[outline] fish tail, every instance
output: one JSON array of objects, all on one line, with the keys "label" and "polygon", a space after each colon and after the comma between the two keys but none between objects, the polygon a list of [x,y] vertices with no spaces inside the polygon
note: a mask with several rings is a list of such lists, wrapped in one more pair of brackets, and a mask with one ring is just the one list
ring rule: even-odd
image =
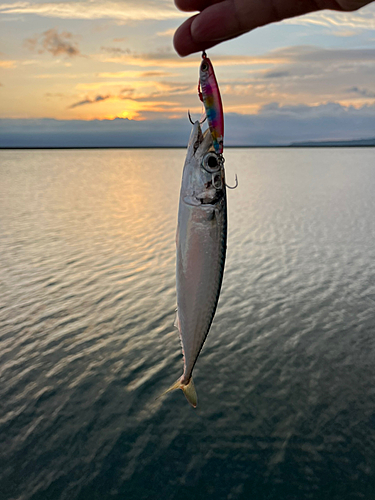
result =
[{"label": "fish tail", "polygon": [[197,404],[197,395],[192,376],[189,381],[187,385],[181,385],[180,388],[182,389],[185,396],[189,403],[195,408],[196,408]]},{"label": "fish tail", "polygon": [[181,378],[180,378],[168,389],[159,396],[160,397],[172,391],[179,389],[181,389],[189,403],[195,408],[196,408],[197,404],[197,396],[193,380],[191,377],[188,383],[189,384],[184,384],[181,382]]}]

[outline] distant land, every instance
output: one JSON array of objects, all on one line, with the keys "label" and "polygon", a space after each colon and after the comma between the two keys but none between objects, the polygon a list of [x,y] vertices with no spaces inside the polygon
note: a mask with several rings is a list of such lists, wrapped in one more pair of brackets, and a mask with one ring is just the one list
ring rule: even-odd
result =
[{"label": "distant land", "polygon": [[289,147],[375,147],[375,138],[370,138],[366,139],[353,140],[349,140],[339,141],[341,140],[333,141],[313,141],[295,142],[290,144]]},{"label": "distant land", "polygon": [[[288,144],[281,144],[253,145],[249,144],[239,145],[230,145],[226,146],[227,149],[232,148],[312,148],[353,147],[375,147],[375,138],[368,138],[368,139],[332,141],[315,141],[295,142]],[[7,149],[177,149],[186,148],[186,145],[167,145],[159,146],[155,145],[137,146],[119,146],[115,145],[111,146],[96,146],[92,145],[84,146],[23,146],[20,147],[14,146],[5,146],[0,145],[0,150]]]},{"label": "distant land", "polygon": [[[311,148],[354,147],[375,147],[375,138],[367,138],[367,139],[324,141],[313,141],[295,142],[288,144],[268,144],[264,145],[260,144],[226,145],[226,148],[307,148]],[[38,146],[26,145],[19,146],[15,145],[5,146],[0,143],[0,150],[9,149],[77,149],[177,149],[186,148],[186,145],[147,145],[143,146],[137,145],[132,146],[128,145],[93,145],[91,144],[82,146],[78,145],[67,146],[61,145],[62,146],[56,145],[51,146],[45,145]]]}]

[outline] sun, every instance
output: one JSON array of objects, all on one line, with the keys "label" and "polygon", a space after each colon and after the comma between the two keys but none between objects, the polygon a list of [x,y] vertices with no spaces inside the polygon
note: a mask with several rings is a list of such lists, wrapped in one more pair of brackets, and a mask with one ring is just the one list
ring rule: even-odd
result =
[{"label": "sun", "polygon": [[141,118],[138,112],[137,111],[125,110],[127,111],[122,111],[118,113],[114,114],[109,114],[105,115],[102,119],[107,120],[113,120],[117,118],[132,120],[140,120]]},{"label": "sun", "polygon": [[139,113],[136,111],[131,111],[127,110],[129,111],[124,111],[119,114],[118,117],[121,118],[125,119],[126,118],[130,120],[133,120],[138,118],[139,117]]}]

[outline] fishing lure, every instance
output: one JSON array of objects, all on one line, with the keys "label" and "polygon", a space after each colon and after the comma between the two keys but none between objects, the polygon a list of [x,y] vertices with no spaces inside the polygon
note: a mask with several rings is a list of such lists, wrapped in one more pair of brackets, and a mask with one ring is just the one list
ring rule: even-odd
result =
[{"label": "fishing lure", "polygon": [[214,148],[217,154],[223,154],[224,126],[224,118],[222,102],[219,88],[211,61],[207,56],[203,51],[199,74],[198,94],[205,108],[209,128],[212,136]]}]

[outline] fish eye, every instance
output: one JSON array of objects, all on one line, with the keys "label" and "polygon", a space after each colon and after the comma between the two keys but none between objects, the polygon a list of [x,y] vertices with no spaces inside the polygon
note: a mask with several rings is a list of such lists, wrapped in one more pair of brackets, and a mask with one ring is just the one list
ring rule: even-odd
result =
[{"label": "fish eye", "polygon": [[211,173],[216,172],[220,170],[220,164],[217,155],[214,153],[207,153],[203,159],[202,164],[203,168],[208,172]]}]

